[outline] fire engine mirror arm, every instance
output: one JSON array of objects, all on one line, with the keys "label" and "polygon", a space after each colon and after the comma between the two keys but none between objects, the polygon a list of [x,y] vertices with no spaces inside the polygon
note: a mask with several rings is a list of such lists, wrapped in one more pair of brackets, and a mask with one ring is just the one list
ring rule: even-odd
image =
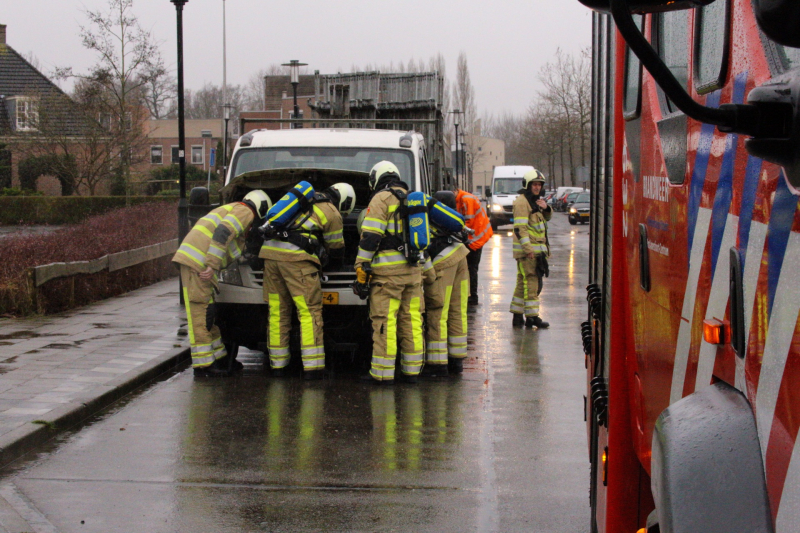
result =
[{"label": "fire engine mirror arm", "polygon": [[755,136],[759,130],[759,111],[756,106],[743,104],[725,104],[717,108],[706,107],[693,100],[686,90],[676,79],[641,32],[633,19],[629,0],[610,0],[611,13],[619,31],[629,46],[672,102],[689,117],[702,122],[718,126],[721,131],[728,133],[738,133]]}]

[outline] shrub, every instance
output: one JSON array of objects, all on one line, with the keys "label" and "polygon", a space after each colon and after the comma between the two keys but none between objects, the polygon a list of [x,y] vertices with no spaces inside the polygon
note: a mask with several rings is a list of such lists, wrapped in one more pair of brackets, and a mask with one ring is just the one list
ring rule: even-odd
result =
[{"label": "shrub", "polygon": [[0,188],[0,196],[43,196],[43,192],[36,191],[26,190],[18,188],[10,188]]},{"label": "shrub", "polygon": [[[126,199],[122,197],[61,197],[34,195],[29,191],[24,191],[25,196],[3,197],[0,193],[0,225],[37,224],[44,224],[55,225],[79,223],[91,216],[97,215],[126,206]],[[130,197],[127,201],[131,205],[139,205],[144,203],[161,202],[169,202],[175,211],[177,203],[174,198]]]},{"label": "shrub", "polygon": [[51,281],[35,290],[29,275],[31,267],[57,262],[84,261],[177,238],[176,210],[174,204],[161,202],[118,209],[88,219],[82,223],[47,234],[29,235],[2,239],[4,261],[0,262],[0,315],[22,315],[34,313],[52,313],[122,293],[177,274],[167,257],[111,273],[106,271],[95,274],[75,276]]}]

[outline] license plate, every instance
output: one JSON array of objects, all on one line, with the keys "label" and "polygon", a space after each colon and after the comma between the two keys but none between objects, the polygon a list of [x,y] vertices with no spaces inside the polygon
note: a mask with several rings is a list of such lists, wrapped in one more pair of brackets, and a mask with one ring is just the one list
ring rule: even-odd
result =
[{"label": "license plate", "polygon": [[323,292],[323,305],[339,305],[339,292]]}]

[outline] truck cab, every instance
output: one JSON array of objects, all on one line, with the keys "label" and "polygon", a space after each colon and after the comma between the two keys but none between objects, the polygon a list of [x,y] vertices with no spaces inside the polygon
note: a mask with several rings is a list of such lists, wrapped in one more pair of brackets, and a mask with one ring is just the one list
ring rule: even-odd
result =
[{"label": "truck cab", "polygon": [[495,232],[500,225],[505,225],[513,223],[513,204],[522,188],[522,179],[526,172],[535,169],[531,166],[499,166],[494,169],[492,181],[489,214],[492,228]]},{"label": "truck cab", "polygon": [[[416,132],[370,129],[284,129],[251,131],[240,137],[233,151],[225,185],[221,192],[221,203],[239,201],[251,190],[259,189],[265,191],[274,203],[302,179],[311,183],[318,192],[337,182],[347,182],[356,190],[356,208],[344,220],[345,253],[343,257],[331,260],[323,269],[322,283],[326,337],[326,351],[344,350],[352,353],[370,342],[369,327],[354,327],[368,322],[366,301],[361,300],[352,292],[351,285],[355,280],[354,266],[359,238],[356,224],[359,214],[367,207],[371,194],[368,184],[369,171],[377,163],[387,159],[395,164],[411,190],[430,192],[431,184],[423,136]],[[257,258],[261,242],[254,242],[252,252],[219,273],[219,293],[216,297],[218,322],[225,342],[265,351],[268,307],[263,298],[263,261]]]}]

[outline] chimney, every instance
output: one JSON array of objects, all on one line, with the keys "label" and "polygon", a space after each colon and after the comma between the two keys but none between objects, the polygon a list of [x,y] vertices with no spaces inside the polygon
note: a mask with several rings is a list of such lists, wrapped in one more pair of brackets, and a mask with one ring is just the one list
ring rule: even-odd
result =
[{"label": "chimney", "polygon": [[5,43],[6,45],[6,25],[4,24],[0,24],[0,44],[4,45]]}]

